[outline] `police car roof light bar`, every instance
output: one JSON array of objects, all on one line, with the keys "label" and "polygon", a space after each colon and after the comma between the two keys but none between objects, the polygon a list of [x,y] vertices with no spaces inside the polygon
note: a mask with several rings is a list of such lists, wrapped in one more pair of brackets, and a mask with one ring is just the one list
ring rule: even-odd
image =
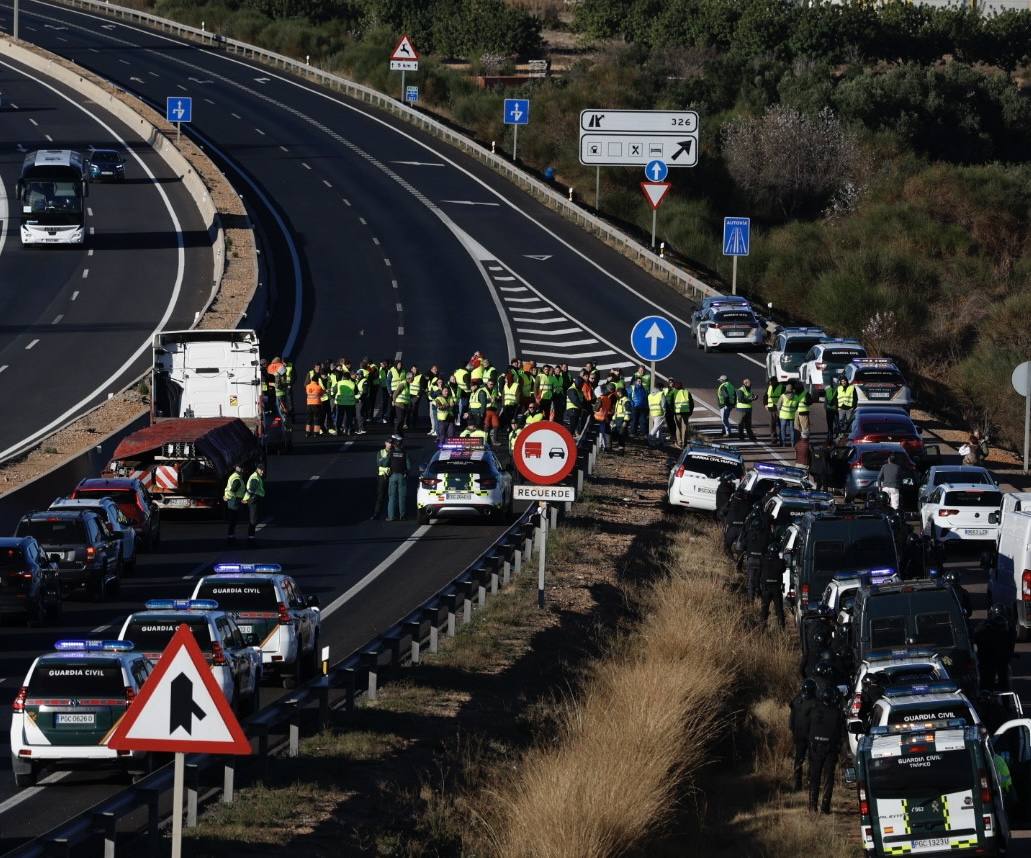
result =
[{"label": "police car roof light bar", "polygon": [[57,640],[54,646],[55,651],[108,651],[112,652],[133,650],[134,645],[131,641],[109,640],[67,639]]},{"label": "police car roof light bar", "polygon": [[145,601],[145,608],[148,610],[216,610],[218,607],[218,601],[207,599],[153,599]]},{"label": "police car roof light bar", "polygon": [[482,439],[470,437],[464,438],[451,438],[440,441],[438,445],[439,449],[443,450],[462,451],[483,450],[487,447]]},{"label": "police car roof light bar", "polygon": [[937,682],[893,686],[885,689],[884,695],[888,697],[917,696],[931,694],[947,694],[959,692],[959,686],[953,681],[939,681]]},{"label": "police car roof light bar", "polygon": [[213,574],[229,574],[238,573],[242,574],[255,573],[273,574],[282,572],[282,565],[275,563],[218,563],[213,566]]},{"label": "police car roof light bar", "polygon": [[931,658],[936,655],[936,651],[931,648],[894,648],[890,649],[879,649],[870,651],[864,659],[867,661],[906,659]]}]

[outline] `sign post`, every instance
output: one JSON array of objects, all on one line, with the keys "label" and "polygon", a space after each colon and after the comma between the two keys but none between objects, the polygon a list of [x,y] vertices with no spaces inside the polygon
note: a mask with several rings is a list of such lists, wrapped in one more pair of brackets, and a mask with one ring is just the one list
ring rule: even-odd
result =
[{"label": "sign post", "polygon": [[662,203],[671,186],[670,182],[651,182],[647,181],[640,183],[643,194],[650,205],[652,209],[652,218],[651,247],[654,248],[656,244],[657,210]]},{"label": "sign post", "polygon": [[512,158],[513,162],[517,161],[518,129],[521,125],[528,125],[530,116],[530,99],[505,99],[503,117],[504,124],[513,126],[513,143]]},{"label": "sign post", "polygon": [[419,56],[409,36],[406,33],[398,43],[390,57],[389,66],[390,70],[401,70],[401,89],[402,101],[405,101],[406,91],[405,77],[407,71],[417,71]]},{"label": "sign post", "polygon": [[178,145],[181,137],[181,125],[183,122],[190,123],[192,120],[192,97],[166,97],[166,121],[175,122],[177,133],[176,140]]},{"label": "sign post", "polygon": [[181,858],[185,753],[250,755],[251,745],[216,681],[188,625],[182,624],[177,630],[163,652],[141,693],[114,728],[107,745],[114,750],[174,753],[172,838],[172,858]]},{"label": "sign post", "polygon": [[677,345],[677,332],[671,321],[663,316],[647,316],[638,321],[631,330],[631,347],[641,359],[650,362],[650,392],[654,392],[656,362],[664,360],[671,356]]},{"label": "sign post", "polygon": [[1025,361],[1017,366],[1014,370],[1011,377],[1011,383],[1016,392],[1025,397],[1024,422],[1023,471],[1026,475],[1029,470],[1029,437],[1031,437],[1031,362]]},{"label": "sign post", "polygon": [[[575,437],[564,425],[551,421],[542,421],[525,427],[516,438],[513,450],[513,460],[517,469],[533,486],[520,488],[555,487],[571,474],[576,465],[577,453]],[[545,605],[545,574],[549,508],[547,499],[548,495],[539,495],[540,537],[538,555],[538,607],[543,609]],[[567,488],[563,498],[574,499],[575,491]]]},{"label": "sign post", "polygon": [[732,257],[732,294],[737,295],[737,257],[749,255],[750,247],[750,218],[742,217],[724,217],[723,254]]}]

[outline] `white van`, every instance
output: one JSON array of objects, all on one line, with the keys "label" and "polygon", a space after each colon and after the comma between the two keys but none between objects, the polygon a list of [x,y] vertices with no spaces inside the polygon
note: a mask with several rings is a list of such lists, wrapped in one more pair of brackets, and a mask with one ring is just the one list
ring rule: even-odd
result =
[{"label": "white van", "polygon": [[1002,503],[998,514],[998,518],[994,523],[999,525],[997,533],[996,541],[997,547],[1001,539],[1003,529],[1002,524],[1008,514],[1021,511],[1031,511],[1031,492],[1004,492],[1002,496]]},{"label": "white van", "polygon": [[[1004,496],[1002,519],[998,529],[998,546],[994,569],[990,576],[988,588],[989,602],[1012,606],[1011,619],[1015,619],[1018,641],[1031,641],[1031,495],[1026,495],[1025,510],[1015,508],[1010,500],[1014,494],[1008,494]],[[1007,513],[1007,503],[1011,504]]]}]

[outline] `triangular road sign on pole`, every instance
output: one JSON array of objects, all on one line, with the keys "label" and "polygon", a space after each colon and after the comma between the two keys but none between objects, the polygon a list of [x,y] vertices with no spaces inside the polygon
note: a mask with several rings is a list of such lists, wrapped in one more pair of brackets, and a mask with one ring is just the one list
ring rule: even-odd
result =
[{"label": "triangular road sign on pole", "polygon": [[405,61],[418,60],[420,57],[415,48],[408,34],[404,35],[395,48],[390,58],[391,60],[400,61]]},{"label": "triangular road sign on pole", "polygon": [[251,745],[216,680],[188,626],[184,624],[179,627],[157,662],[140,695],[130,706],[116,726],[108,741],[108,747],[118,750],[248,755],[252,753]]},{"label": "triangular road sign on pole", "polygon": [[641,189],[646,199],[654,210],[657,210],[662,203],[671,186],[671,182],[641,182]]}]

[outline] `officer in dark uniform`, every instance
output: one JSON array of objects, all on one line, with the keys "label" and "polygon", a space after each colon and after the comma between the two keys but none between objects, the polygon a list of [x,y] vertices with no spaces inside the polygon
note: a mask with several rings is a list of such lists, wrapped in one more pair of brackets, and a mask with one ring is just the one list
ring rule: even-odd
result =
[{"label": "officer in dark uniform", "polygon": [[958,598],[968,622],[972,615],[973,610],[972,601],[969,592],[962,586],[959,573],[954,569],[948,569],[943,571],[941,576],[943,581],[952,587]]},{"label": "officer in dark uniform", "polygon": [[785,621],[782,590],[783,586],[783,561],[774,553],[767,551],[760,557],[760,598],[761,602],[760,617],[760,627],[766,629],[771,605],[783,630],[785,626]]},{"label": "officer in dark uniform", "polygon": [[760,509],[753,509],[746,517],[738,540],[744,552],[744,563],[747,580],[748,596],[752,599],[759,597],[761,586],[761,565],[762,559],[769,545],[770,533],[767,518]]},{"label": "officer in dark uniform", "polygon": [[882,681],[882,677],[880,673],[869,672],[864,675],[861,685],[860,700],[860,706],[857,717],[869,727],[868,720],[874,704],[883,696],[884,688]]},{"label": "officer in dark uniform", "polygon": [[720,476],[716,491],[715,500],[715,505],[717,517],[722,521],[722,512],[733,494],[735,490],[735,475],[731,472],[726,472]]},{"label": "officer in dark uniform", "polygon": [[793,787],[796,791],[802,789],[802,770],[808,751],[809,740],[810,718],[813,709],[816,704],[816,682],[811,679],[806,679],[802,683],[799,691],[790,703],[789,725],[794,747],[793,769],[794,775]]},{"label": "officer in dark uniform", "polygon": [[830,643],[832,635],[832,629],[830,620],[823,611],[811,610],[804,615],[802,623],[801,636],[801,654],[800,671],[803,678],[812,675],[812,671],[819,659],[821,652],[827,649]]},{"label": "officer in dark uniform", "polygon": [[[823,690],[817,703],[810,712],[808,757],[810,778],[809,811],[816,812],[818,804],[821,813],[830,814],[836,766],[843,738],[843,718],[839,703],[839,695],[836,688],[830,687]],[[820,800],[821,782],[823,787],[822,804]]]},{"label": "officer in dark uniform", "polygon": [[741,530],[752,505],[752,500],[749,492],[739,487],[734,491],[726,505],[723,521],[725,527],[724,536],[724,549],[728,555],[732,554],[732,548]]},{"label": "officer in dark uniform", "polygon": [[979,625],[974,637],[977,648],[981,687],[986,690],[1006,691],[1009,687],[1009,662],[1013,657],[1015,646],[1015,638],[1004,608],[1001,604],[992,604],[989,609],[987,618]]}]

